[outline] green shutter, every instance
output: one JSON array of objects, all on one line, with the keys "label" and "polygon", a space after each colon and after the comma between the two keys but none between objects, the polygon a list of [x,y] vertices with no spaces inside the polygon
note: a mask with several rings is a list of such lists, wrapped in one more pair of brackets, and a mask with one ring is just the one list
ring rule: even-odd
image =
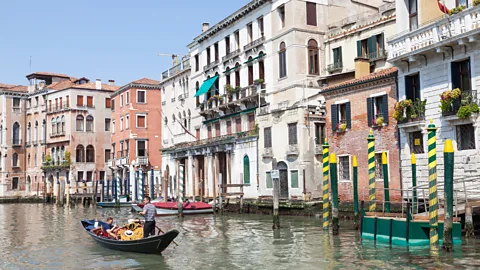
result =
[{"label": "green shutter", "polygon": [[334,60],[333,62],[335,65],[338,61],[338,48],[334,48],[336,49],[333,49],[333,56]]},{"label": "green shutter", "polygon": [[361,57],[362,55],[362,51],[361,40],[358,40],[357,43],[357,57]]},{"label": "green shutter", "polygon": [[368,125],[370,128],[373,124],[373,98],[367,98],[367,117]]},{"label": "green shutter", "polygon": [[246,156],[244,156],[244,171],[243,169],[244,175],[244,184],[250,184],[250,165],[249,158],[246,154]]},{"label": "green shutter", "polygon": [[349,101],[347,104],[346,102],[346,125],[348,129],[351,129],[351,106]]},{"label": "green shutter", "polygon": [[298,188],[298,171],[291,171],[291,188]]},{"label": "green shutter", "polygon": [[337,127],[336,126],[338,123],[338,105],[334,104],[332,104],[331,107],[331,112],[332,130],[335,131],[336,131]]},{"label": "green shutter", "polygon": [[368,38],[368,46],[367,57],[370,58],[376,58],[376,50],[377,52],[376,43],[376,36],[371,36],[373,37]]},{"label": "green shutter", "polygon": [[388,124],[389,120],[388,105],[388,95],[383,95],[382,98],[382,115],[384,119],[384,123],[387,124]]},{"label": "green shutter", "polygon": [[338,50],[339,57],[339,61],[338,61],[341,65],[342,63],[342,68],[343,66],[342,62],[343,64],[342,52],[342,47],[339,47]]},{"label": "green shutter", "polygon": [[266,187],[267,189],[271,189],[273,188],[273,184],[271,176],[271,172],[266,172]]},{"label": "green shutter", "polygon": [[379,43],[379,48],[380,50],[379,55],[383,57],[387,55],[384,55],[384,35],[383,33],[378,35],[377,34],[377,39]]}]

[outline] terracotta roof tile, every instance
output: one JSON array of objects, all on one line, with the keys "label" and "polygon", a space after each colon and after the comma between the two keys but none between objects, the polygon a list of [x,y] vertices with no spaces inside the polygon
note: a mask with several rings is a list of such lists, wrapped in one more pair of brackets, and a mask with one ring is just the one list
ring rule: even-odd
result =
[{"label": "terracotta roof tile", "polygon": [[24,93],[28,92],[28,88],[27,86],[17,85],[18,86],[14,86],[6,89],[9,91],[18,92],[26,92]]},{"label": "terracotta roof tile", "polygon": [[41,75],[46,76],[59,77],[70,78],[70,76],[65,74],[56,73],[48,72],[35,72],[30,74],[29,74],[25,77],[29,77],[35,75]]},{"label": "terracotta roof tile", "polygon": [[[96,90],[96,82],[88,82],[90,83],[80,84],[72,84],[70,88],[69,86],[68,88],[87,89]],[[113,92],[119,89],[120,88],[119,86],[104,84],[102,84],[102,86],[101,90],[106,91],[111,91]]]},{"label": "terracotta roof tile", "polygon": [[147,78],[143,78],[132,82],[130,83],[137,84],[143,84],[152,85],[156,85],[160,84],[160,81],[155,80]]},{"label": "terracotta roof tile", "polygon": [[12,85],[0,83],[0,88],[10,88],[15,86],[16,85]]},{"label": "terracotta roof tile", "polygon": [[392,68],[387,68],[367,75],[359,78],[339,83],[335,85],[329,86],[323,89],[322,92],[350,86],[351,85],[369,81],[372,80],[381,78],[386,77],[395,73],[398,71],[398,67],[390,67]]}]

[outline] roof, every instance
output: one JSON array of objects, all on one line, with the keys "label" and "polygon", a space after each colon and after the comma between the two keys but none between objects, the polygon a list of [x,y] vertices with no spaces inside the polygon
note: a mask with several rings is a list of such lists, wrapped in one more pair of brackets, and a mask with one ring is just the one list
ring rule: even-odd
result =
[{"label": "roof", "polygon": [[28,92],[28,88],[27,86],[17,85],[11,85],[10,87],[6,87],[7,92],[8,91],[17,92],[26,92],[24,93]]},{"label": "roof", "polygon": [[29,74],[26,76],[27,78],[32,77],[35,75],[46,76],[56,77],[71,78],[71,76],[64,74],[57,73],[45,72],[35,72],[30,74]]},{"label": "roof", "polygon": [[15,86],[16,85],[12,85],[0,83],[0,88],[10,88]]},{"label": "roof", "polygon": [[[49,85],[46,88],[53,90],[63,90],[71,88],[80,89],[97,90],[96,86],[96,82],[90,82],[82,84],[76,84],[70,81],[62,81],[60,82],[56,82]],[[105,91],[114,91],[118,90],[119,86],[104,84],[102,84],[102,86],[100,90]]]},{"label": "roof", "polygon": [[147,78],[144,78],[131,82],[131,84],[141,84],[152,85],[156,85],[160,84],[160,81],[155,80]]},{"label": "roof", "polygon": [[394,74],[398,71],[398,67],[390,67],[392,68],[387,68],[367,75],[359,78],[350,80],[334,85],[325,88],[320,92],[330,91],[350,86],[377,79],[382,79],[380,78],[388,77]]}]

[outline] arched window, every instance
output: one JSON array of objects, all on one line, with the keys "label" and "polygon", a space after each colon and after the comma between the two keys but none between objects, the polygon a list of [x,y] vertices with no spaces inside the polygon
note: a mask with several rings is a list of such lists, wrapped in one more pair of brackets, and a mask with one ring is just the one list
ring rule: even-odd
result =
[{"label": "arched window", "polygon": [[43,143],[45,143],[46,137],[46,120],[43,120],[42,125],[42,137]]},{"label": "arched window", "polygon": [[259,55],[260,56],[262,56],[258,59],[260,59],[258,63],[259,73],[259,79],[261,79],[264,83],[265,79],[265,67],[264,63],[263,58],[265,54],[264,52],[260,52]]},{"label": "arched window", "polygon": [[[214,87],[215,89],[214,88],[214,93],[212,94],[217,95],[219,95],[219,79],[217,79],[216,81],[215,79]],[[218,71],[217,73],[216,71],[215,76],[217,76],[218,78],[219,74]]]},{"label": "arched window", "polygon": [[286,46],[284,42],[282,42],[279,47],[279,77],[282,78],[287,76],[286,63]]},{"label": "arched window", "polygon": [[[226,81],[226,85],[230,85],[231,87],[230,72],[228,72],[225,74]],[[227,66],[226,69],[228,71],[230,70],[230,67]]]},{"label": "arched window", "polygon": [[64,133],[65,131],[65,116],[62,116],[61,119],[61,132]]},{"label": "arched window", "polygon": [[84,131],[84,117],[82,115],[78,115],[76,118],[76,131]]},{"label": "arched window", "polygon": [[21,143],[20,140],[20,126],[18,122],[15,122],[13,125],[12,135],[13,141],[12,139],[14,145],[19,145]]},{"label": "arched window", "polygon": [[238,63],[236,63],[235,68],[235,86],[241,87],[239,86],[241,85],[240,78],[240,64]]},{"label": "arched window", "polygon": [[76,162],[85,162],[85,150],[83,145],[78,145],[76,149]]},{"label": "arched window", "polygon": [[56,120],[56,133],[58,134],[62,133],[61,132],[60,126],[61,127],[60,117],[57,117]]},{"label": "arched window", "polygon": [[316,40],[311,39],[308,43],[308,56],[309,70],[309,74],[314,75],[318,75],[319,73],[319,53],[318,44]]},{"label": "arched window", "polygon": [[249,57],[247,62],[249,62],[248,67],[248,83],[249,85],[253,85],[254,81],[254,70],[252,60],[253,59],[251,56]]},{"label": "arched window", "polygon": [[245,155],[244,158],[244,166],[243,170],[244,184],[250,184],[250,163],[248,155]]},{"label": "arched window", "polygon": [[94,147],[92,145],[88,145],[86,149],[86,162],[95,162],[95,154]]},{"label": "arched window", "polygon": [[86,131],[89,132],[93,132],[94,120],[93,116],[89,115],[88,117],[87,115],[86,122]]},{"label": "arched window", "polygon": [[12,167],[19,167],[18,160],[18,155],[17,153],[13,153],[12,158]]},{"label": "arched window", "polygon": [[165,115],[164,120],[164,124],[167,125],[168,123],[168,119]]},{"label": "arched window", "polygon": [[51,131],[53,135],[56,134],[56,118],[52,118],[51,123]]},{"label": "arched window", "polygon": [[32,140],[31,128],[31,124],[29,121],[28,126],[27,130],[28,128],[27,136],[28,136],[27,140],[28,144],[30,144]]},{"label": "arched window", "polygon": [[39,138],[38,133],[38,121],[36,121],[35,124],[35,143],[38,143]]},{"label": "arched window", "polygon": [[35,152],[34,161],[34,165],[36,168],[37,164],[37,155]]}]

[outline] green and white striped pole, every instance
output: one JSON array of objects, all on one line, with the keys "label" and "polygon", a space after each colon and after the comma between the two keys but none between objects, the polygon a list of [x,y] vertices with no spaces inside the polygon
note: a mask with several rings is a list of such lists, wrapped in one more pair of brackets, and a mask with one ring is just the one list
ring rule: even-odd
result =
[{"label": "green and white striped pole", "polygon": [[328,230],[329,226],[329,145],[327,139],[325,139],[325,141],[323,145],[323,226],[324,230]]},{"label": "green and white striped pole", "polygon": [[357,158],[355,154],[353,157],[353,189],[354,209],[354,226],[357,230],[359,226],[358,205],[358,167]]},{"label": "green and white striped pole", "polygon": [[414,153],[413,152],[411,158],[412,176],[412,180],[413,198],[413,208],[412,212],[415,213],[417,208],[417,188],[416,190],[417,185],[416,168],[416,157]]},{"label": "green and white striped pole", "polygon": [[139,195],[139,199],[142,203],[144,199],[144,190],[143,188],[144,186],[143,171],[139,170],[138,172],[137,170],[138,184],[138,192],[140,193]]},{"label": "green and white striped pole", "polygon": [[389,180],[388,165],[388,161],[387,157],[386,152],[383,152],[382,155],[383,177],[384,175],[384,195],[385,207],[385,211],[386,213],[390,213],[390,206],[389,187]]},{"label": "green and white striped pole", "polygon": [[179,173],[180,175],[179,182],[178,207],[178,215],[179,217],[183,217],[183,197],[184,183],[183,185],[184,177],[184,165],[179,165]]},{"label": "green and white striped pole", "polygon": [[337,172],[337,161],[335,153],[330,154],[330,166],[331,170],[330,170],[332,194],[332,234],[334,235],[338,235],[339,231],[338,209],[338,193]]},{"label": "green and white striped pole", "polygon": [[118,176],[116,179],[116,203],[118,207],[120,203],[121,189],[120,179]]},{"label": "green and white striped pole", "polygon": [[368,174],[370,191],[369,192],[369,199],[370,203],[369,208],[369,212],[374,212],[376,211],[376,207],[375,180],[375,138],[374,138],[372,130],[370,128],[370,133],[367,138],[368,144]]},{"label": "green and white striped pole", "polygon": [[437,172],[436,168],[437,164],[436,159],[436,131],[437,129],[433,123],[433,120],[430,120],[430,123],[427,128],[428,134],[428,158],[429,180],[429,201],[430,203],[429,208],[430,230],[430,246],[438,246],[438,211],[437,188]]},{"label": "green and white striped pole", "polygon": [[444,249],[448,251],[452,251],[453,247],[453,239],[452,235],[453,223],[453,207],[454,169],[454,153],[452,141],[450,139],[446,139],[444,147],[444,179],[445,201],[446,206],[445,206],[444,231],[444,239],[443,243]]}]

